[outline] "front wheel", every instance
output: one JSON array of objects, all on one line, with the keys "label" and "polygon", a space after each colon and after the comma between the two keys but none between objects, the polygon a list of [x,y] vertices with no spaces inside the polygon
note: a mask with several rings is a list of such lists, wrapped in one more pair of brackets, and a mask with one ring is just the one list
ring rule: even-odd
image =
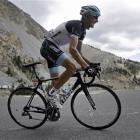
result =
[{"label": "front wheel", "polygon": [[87,89],[86,94],[81,87],[75,93],[72,98],[71,103],[71,109],[74,116],[78,122],[86,127],[97,130],[99,130],[107,128],[113,125],[119,119],[121,112],[121,104],[119,99],[115,92],[103,85],[97,84],[90,84],[92,85],[87,85]]},{"label": "front wheel", "polygon": [[43,125],[47,118],[46,107],[47,109],[47,104],[44,98],[40,93],[35,90],[31,88],[25,87],[21,88],[19,88],[13,91],[10,95],[8,99],[8,109],[9,113],[12,118],[17,124],[21,126],[29,129],[33,129],[41,126],[42,125]]}]

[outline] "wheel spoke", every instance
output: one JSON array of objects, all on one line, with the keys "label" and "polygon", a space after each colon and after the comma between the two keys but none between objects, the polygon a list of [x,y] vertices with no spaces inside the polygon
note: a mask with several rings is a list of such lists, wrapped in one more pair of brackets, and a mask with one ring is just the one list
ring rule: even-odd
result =
[{"label": "wheel spoke", "polygon": [[72,99],[71,106],[72,112],[77,121],[83,125],[89,128],[100,130],[98,129],[104,129],[109,127],[115,123],[118,119],[120,115],[121,111],[121,105],[119,99],[115,93],[113,91],[106,87],[102,85],[96,84],[92,84],[94,85],[89,85],[88,90],[87,92],[83,92],[82,88],[78,90],[77,90]]},{"label": "wheel spoke", "polygon": [[25,88],[20,88],[12,92],[8,100],[8,109],[9,113],[14,121],[19,125],[26,128],[30,128],[31,129],[36,128],[40,126],[46,121],[47,117],[46,111],[47,105],[45,100],[41,94],[37,92],[33,91],[33,89],[23,87]]}]

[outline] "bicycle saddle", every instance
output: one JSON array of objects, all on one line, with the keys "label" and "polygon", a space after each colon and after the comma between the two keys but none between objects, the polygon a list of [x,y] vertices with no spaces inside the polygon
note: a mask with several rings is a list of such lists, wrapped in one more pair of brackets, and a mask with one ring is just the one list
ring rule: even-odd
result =
[{"label": "bicycle saddle", "polygon": [[24,64],[21,66],[25,67],[25,68],[34,66],[38,64],[41,64],[41,62],[36,62],[28,64]]}]

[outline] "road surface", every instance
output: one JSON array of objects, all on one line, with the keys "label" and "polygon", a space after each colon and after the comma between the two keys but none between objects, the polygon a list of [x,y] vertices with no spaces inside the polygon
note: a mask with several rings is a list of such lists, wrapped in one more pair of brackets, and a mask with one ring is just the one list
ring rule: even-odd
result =
[{"label": "road surface", "polygon": [[121,91],[116,91],[116,92],[120,99],[122,104],[122,113],[120,118],[117,123],[113,126],[105,130],[101,131],[97,131],[88,129],[82,126],[76,121],[72,115],[70,108],[70,100],[69,98],[65,105],[61,111],[61,118],[59,121],[55,122],[47,122],[41,127],[37,129],[33,130],[29,130],[22,128],[15,123],[10,117],[7,110],[7,102],[8,96],[0,96],[0,140],[140,140],[140,90],[125,90]]}]

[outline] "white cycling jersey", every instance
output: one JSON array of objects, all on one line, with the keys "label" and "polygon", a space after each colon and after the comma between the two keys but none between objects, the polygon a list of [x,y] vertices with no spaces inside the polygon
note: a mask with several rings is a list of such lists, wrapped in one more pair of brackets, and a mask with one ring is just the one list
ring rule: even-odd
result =
[{"label": "white cycling jersey", "polygon": [[54,29],[49,32],[45,37],[46,39],[43,41],[42,46],[40,50],[41,55],[46,59],[48,63],[48,67],[50,71],[50,73],[58,73],[59,69],[58,66],[63,64],[63,63],[67,58],[68,60],[68,56],[62,51],[60,47],[64,45],[68,44],[71,36],[75,36],[78,37],[79,40],[83,40],[85,36],[86,32],[86,31],[83,25],[82,21],[78,20],[71,20],[66,22],[65,22],[61,24]]},{"label": "white cycling jersey", "polygon": [[65,22],[61,24],[54,29],[49,31],[49,33],[48,37],[50,37],[57,45],[59,47],[68,43],[70,38],[70,36],[74,36],[78,37],[79,40],[83,40],[85,36],[86,32],[85,27],[84,29],[83,23],[79,20],[71,20],[66,22]]}]

